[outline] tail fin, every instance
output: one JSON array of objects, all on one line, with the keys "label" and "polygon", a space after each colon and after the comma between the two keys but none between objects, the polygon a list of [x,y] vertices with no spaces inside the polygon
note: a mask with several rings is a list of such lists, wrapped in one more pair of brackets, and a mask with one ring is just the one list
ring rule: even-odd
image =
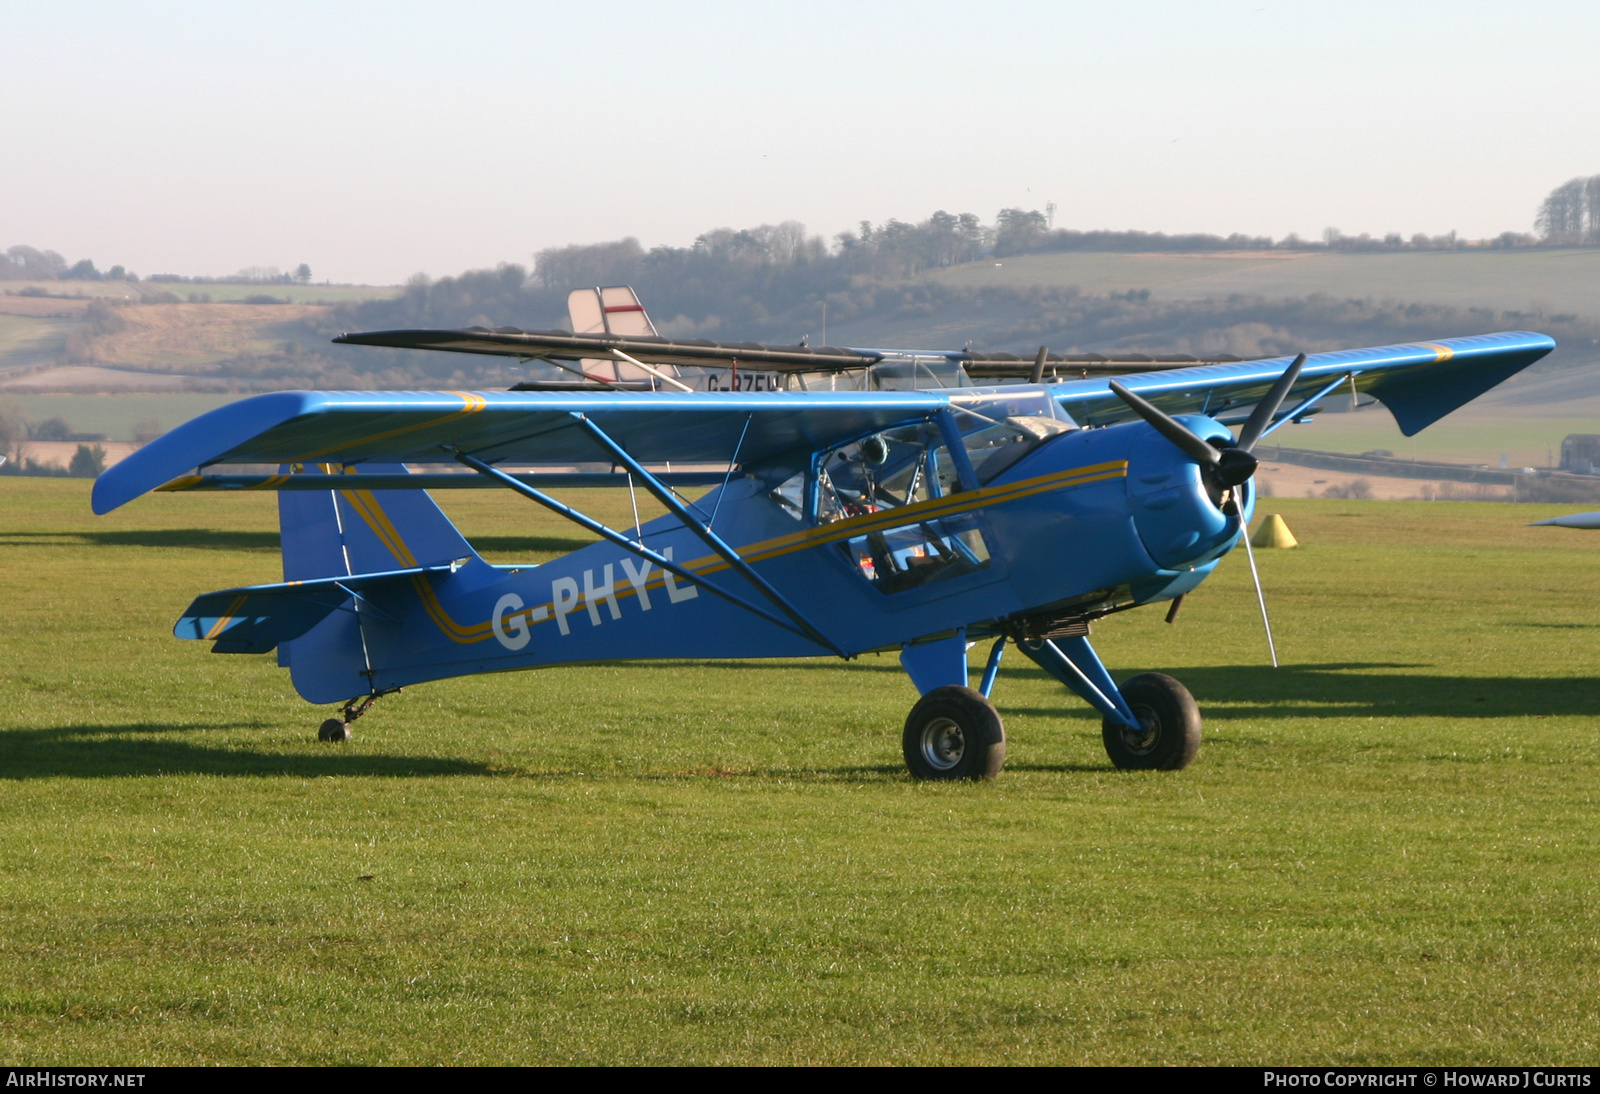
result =
[{"label": "tail fin", "polygon": [[363,464],[359,468],[336,465],[306,466],[301,473],[338,476],[337,486],[327,491],[283,491],[279,492],[280,528],[285,581],[292,581],[408,569],[479,557],[426,492],[421,490],[370,491],[359,487],[360,473],[406,474],[404,465]]},{"label": "tail fin", "polygon": [[[569,322],[574,333],[597,333],[632,336],[658,336],[657,331],[633,289],[628,286],[611,286],[571,290],[568,297]],[[583,359],[580,363],[581,370],[589,376],[619,381],[648,381],[653,378],[636,366],[608,359]],[[680,377],[680,370],[675,365],[666,364],[656,366],[665,375]]]},{"label": "tail fin", "polygon": [[568,299],[569,320],[575,333],[599,333],[655,337],[658,333],[633,289],[629,285],[571,290]]},{"label": "tail fin", "polygon": [[[363,490],[360,473],[407,474],[404,465],[363,464],[356,468],[337,465],[283,469],[294,474],[329,474],[331,490],[279,491],[281,539],[285,581],[301,581],[447,565],[465,559],[468,565],[451,579],[479,582],[495,578],[497,572],[480,558],[424,490]],[[296,690],[311,703],[336,701],[381,690],[382,659],[372,651],[364,628],[372,625],[359,605],[354,611],[332,611],[304,633],[278,644],[278,664],[290,668]],[[435,594],[426,577],[404,578],[420,597],[430,598]],[[354,586],[340,582],[340,593],[348,593]],[[373,591],[389,582],[379,578]]]}]

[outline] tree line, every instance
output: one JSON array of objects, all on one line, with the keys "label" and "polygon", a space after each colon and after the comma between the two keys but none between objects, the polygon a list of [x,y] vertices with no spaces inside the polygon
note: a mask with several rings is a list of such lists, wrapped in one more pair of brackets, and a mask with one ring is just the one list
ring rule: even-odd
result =
[{"label": "tree line", "polygon": [[[71,280],[94,281],[108,280],[138,282],[140,277],[119,263],[102,272],[88,257],[71,264],[57,251],[16,244],[0,252],[0,280]],[[312,280],[312,271],[308,264],[302,262],[293,272],[282,272],[276,267],[249,267],[227,277],[189,277],[173,274],[152,274],[147,280],[157,282],[177,282],[307,284]]]},{"label": "tree line", "polygon": [[1589,245],[1600,243],[1600,175],[1574,178],[1551,191],[1539,208],[1536,225],[1543,239],[1552,244]]},{"label": "tree line", "polygon": [[[793,220],[744,229],[718,228],[699,235],[689,248],[658,247],[646,252],[635,239],[543,249],[536,255],[532,277],[542,289],[556,291],[652,275],[702,277],[709,267],[732,267],[747,271],[807,269],[812,281],[832,275],[910,278],[934,269],[987,257],[1070,251],[1167,253],[1269,250],[1381,251],[1600,244],[1600,175],[1573,179],[1552,190],[1537,209],[1534,234],[1507,231],[1489,240],[1468,241],[1451,232],[1434,236],[1401,233],[1347,235],[1334,226],[1325,229],[1320,239],[1308,240],[1293,232],[1284,237],[1053,228],[1053,216],[1035,209],[1005,208],[986,226],[976,214],[938,211],[916,224],[892,218],[882,224],[860,221],[857,230],[838,233],[830,243]],[[119,264],[102,273],[89,258],[71,264],[57,252],[17,244],[0,253],[0,280],[139,280]],[[288,273],[273,267],[250,267],[226,278],[195,278],[174,274],[152,274],[147,280],[162,282],[310,283],[313,275],[308,263]]]}]

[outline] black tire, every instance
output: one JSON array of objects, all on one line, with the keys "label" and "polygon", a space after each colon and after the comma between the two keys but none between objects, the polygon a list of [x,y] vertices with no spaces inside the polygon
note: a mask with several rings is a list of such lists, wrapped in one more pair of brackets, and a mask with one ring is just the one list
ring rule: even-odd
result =
[{"label": "black tire", "polygon": [[331,718],[324,721],[319,728],[318,739],[324,742],[340,742],[348,740],[350,736],[349,726],[342,720],[337,718]]},{"label": "black tire", "polygon": [[998,775],[1004,763],[1005,741],[1002,721],[993,704],[978,691],[964,686],[947,685],[924,694],[908,715],[903,736],[903,753],[910,775],[919,780],[991,779]]},{"label": "black tire", "polygon": [[1188,767],[1196,757],[1201,742],[1202,719],[1194,698],[1184,685],[1172,677],[1158,673],[1146,673],[1131,678],[1121,688],[1122,695],[1146,729],[1141,734],[1109,719],[1103,719],[1103,740],[1106,751],[1115,766],[1127,770],[1178,770]]}]

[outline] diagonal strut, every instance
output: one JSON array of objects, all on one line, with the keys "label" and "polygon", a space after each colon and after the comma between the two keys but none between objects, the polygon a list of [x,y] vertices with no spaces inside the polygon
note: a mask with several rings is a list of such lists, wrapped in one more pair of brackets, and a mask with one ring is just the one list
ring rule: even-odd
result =
[{"label": "diagonal strut", "polygon": [[738,552],[705,524],[697,520],[667,487],[581,411],[571,415],[583,429],[613,456],[615,460],[637,476],[662,505],[772,602],[799,627],[808,638],[844,657],[850,656],[825,635],[764,578],[760,576]]}]

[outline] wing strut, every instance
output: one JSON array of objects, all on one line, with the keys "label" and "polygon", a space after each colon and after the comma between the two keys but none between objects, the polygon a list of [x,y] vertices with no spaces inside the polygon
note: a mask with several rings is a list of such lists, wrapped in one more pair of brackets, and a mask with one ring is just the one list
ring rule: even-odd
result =
[{"label": "wing strut", "polygon": [[1276,417],[1260,434],[1264,437],[1288,422],[1292,421],[1347,381],[1353,384],[1355,377],[1361,374],[1359,370],[1352,370],[1336,378],[1302,401],[1291,410]]},{"label": "wing strut", "polygon": [[542,505],[597,535],[675,575],[700,587],[784,629],[831,649],[837,649],[833,645],[806,632],[788,621],[722,588],[702,575],[696,574],[661,554],[652,550],[537,489],[471,455],[456,451],[455,458],[464,465]]},{"label": "wing strut", "polygon": [[707,525],[694,517],[665,484],[657,478],[583,413],[573,412],[573,417],[615,460],[640,479],[657,500],[713,550],[760,591],[792,620],[806,637],[844,657],[850,656],[826,636],[765,579],[758,574],[739,554]]}]

